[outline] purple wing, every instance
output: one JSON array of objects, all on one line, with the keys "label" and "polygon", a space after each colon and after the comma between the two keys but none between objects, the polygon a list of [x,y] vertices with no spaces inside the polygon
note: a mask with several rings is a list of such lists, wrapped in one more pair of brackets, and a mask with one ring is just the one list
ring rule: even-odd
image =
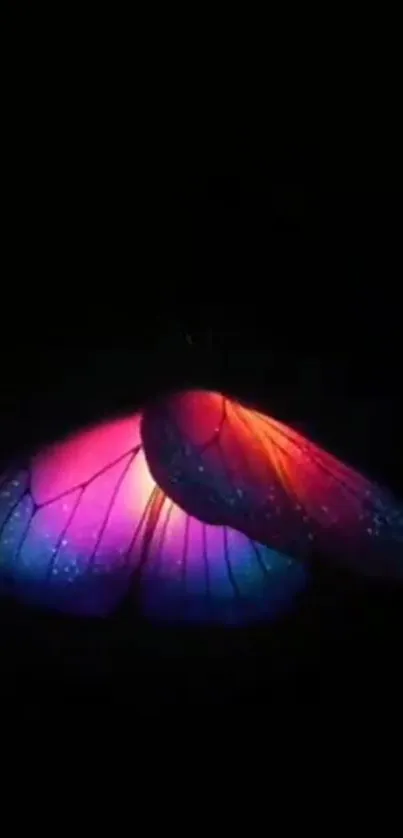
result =
[{"label": "purple wing", "polygon": [[0,583],[2,591],[26,601],[77,614],[102,615],[110,613],[131,590],[142,613],[153,620],[232,623],[274,618],[290,608],[296,596],[306,585],[307,575],[302,565],[227,526],[212,526],[188,514],[170,499],[152,479],[145,456],[140,435],[140,416],[103,424],[41,451],[21,472],[5,474],[0,490]]}]

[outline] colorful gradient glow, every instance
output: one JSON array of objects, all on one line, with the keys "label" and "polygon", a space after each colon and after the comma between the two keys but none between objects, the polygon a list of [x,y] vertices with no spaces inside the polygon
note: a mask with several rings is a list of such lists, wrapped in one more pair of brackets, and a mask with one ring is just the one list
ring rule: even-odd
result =
[{"label": "colorful gradient glow", "polygon": [[18,471],[9,471],[0,481],[0,590],[23,600],[76,614],[105,615],[116,609],[125,597],[130,597],[136,612],[154,620],[235,624],[276,618],[289,610],[308,581],[307,561],[315,550],[323,561],[335,562],[373,576],[403,579],[403,508],[392,496],[285,425],[216,393],[188,391],[157,402],[137,415],[102,424],[42,450]]},{"label": "colorful gradient glow", "polygon": [[184,509],[208,522],[236,527],[249,536],[286,554],[304,559],[315,549],[324,557],[369,575],[403,579],[403,508],[390,494],[283,424],[216,393],[189,391],[177,394],[148,408],[144,413],[142,434],[151,471],[158,483]]},{"label": "colorful gradient glow", "polygon": [[140,434],[140,415],[107,423],[78,434],[41,452],[19,473],[4,476],[0,484],[0,583],[2,591],[24,600],[75,614],[104,615],[113,611],[127,594],[133,597],[141,613],[154,620],[214,622],[232,624],[274,618],[287,610],[306,583],[307,574],[302,565],[226,526],[213,526],[189,515],[160,489],[150,474]]}]

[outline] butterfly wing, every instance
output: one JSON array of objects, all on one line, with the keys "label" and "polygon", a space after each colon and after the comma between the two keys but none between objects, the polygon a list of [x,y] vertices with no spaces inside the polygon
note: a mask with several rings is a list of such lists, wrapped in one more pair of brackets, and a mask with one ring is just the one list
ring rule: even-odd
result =
[{"label": "butterfly wing", "polygon": [[238,531],[228,527],[209,525],[188,514],[165,495],[160,515],[150,543],[140,582],[141,608],[148,617],[180,622],[223,623],[229,625],[274,619],[289,610],[298,594],[306,587],[308,576],[304,567],[299,563],[250,539]]},{"label": "butterfly wing", "polygon": [[289,608],[298,592],[305,587],[307,574],[301,565],[226,526],[212,526],[188,514],[168,497],[151,476],[145,456],[140,431],[140,415],[97,426],[44,449],[22,469],[6,473],[0,483],[0,589],[25,601],[82,615],[104,615],[113,611],[130,591],[136,596],[138,609],[149,618],[173,621],[235,623],[276,617]]},{"label": "butterfly wing", "polygon": [[388,493],[284,424],[216,393],[191,391],[177,394],[148,408],[144,414],[142,432],[147,458],[152,473],[162,487],[190,513],[212,524],[225,524],[239,529],[251,538],[292,556],[305,557],[315,548],[323,555],[369,575],[403,578],[403,507]]},{"label": "butterfly wing", "polygon": [[9,477],[0,490],[0,581],[2,589],[25,600],[80,613],[104,613],[113,608],[126,589],[135,555],[130,549],[146,498],[153,485],[141,452],[138,416],[131,419],[103,424],[47,448],[32,459],[23,470]]}]

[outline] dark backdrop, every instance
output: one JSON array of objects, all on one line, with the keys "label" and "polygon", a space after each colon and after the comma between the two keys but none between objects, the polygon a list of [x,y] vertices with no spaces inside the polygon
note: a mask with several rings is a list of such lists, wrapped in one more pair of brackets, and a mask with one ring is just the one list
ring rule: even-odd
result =
[{"label": "dark backdrop", "polygon": [[[3,276],[0,459],[4,461],[89,421],[142,405],[146,399],[170,387],[201,385],[225,389],[292,423],[332,451],[403,496],[399,348],[400,309],[398,287],[401,275],[400,186],[393,135],[374,145],[365,133],[303,135],[284,129],[275,133],[254,124],[234,134],[227,126],[160,139],[157,128],[139,146],[119,117],[100,137],[102,119],[63,100],[63,109],[55,105],[50,124],[36,107],[30,133],[18,136],[4,165],[10,186],[6,197],[5,252]],[[392,586],[372,584],[319,567],[313,589],[300,611],[277,629],[230,633],[170,632],[163,638],[140,627],[126,602],[118,615],[100,625],[37,613],[11,603],[0,605],[0,661],[4,698],[27,704],[91,699],[94,706],[172,703],[183,708],[196,702],[320,698],[326,701],[397,696],[399,688],[403,593]]]}]

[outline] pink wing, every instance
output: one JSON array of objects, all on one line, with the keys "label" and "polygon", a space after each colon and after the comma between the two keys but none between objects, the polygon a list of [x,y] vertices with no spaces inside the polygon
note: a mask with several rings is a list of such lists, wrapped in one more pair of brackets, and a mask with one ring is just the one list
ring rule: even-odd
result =
[{"label": "pink wing", "polygon": [[32,602],[73,613],[103,615],[113,611],[130,589],[142,614],[157,619],[234,623],[274,617],[286,610],[306,584],[306,572],[300,564],[227,526],[213,526],[189,515],[169,498],[152,478],[144,453],[140,432],[140,419],[138,415],[100,425],[47,448],[41,452],[20,472],[6,474],[0,487],[0,583],[4,592]]}]

